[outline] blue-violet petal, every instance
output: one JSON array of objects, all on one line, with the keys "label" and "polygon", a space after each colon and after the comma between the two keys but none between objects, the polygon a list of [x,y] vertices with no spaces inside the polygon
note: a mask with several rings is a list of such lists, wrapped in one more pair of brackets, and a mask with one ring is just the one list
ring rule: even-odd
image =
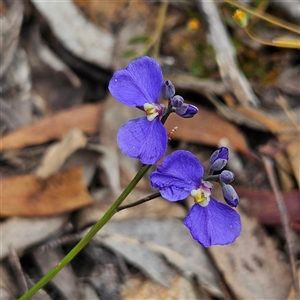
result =
[{"label": "blue-violet petal", "polygon": [[131,120],[125,123],[119,130],[117,136],[117,141],[118,145],[123,153],[128,156],[132,158],[136,158],[140,159],[143,164],[155,164],[164,154],[167,148],[168,136],[165,128],[158,117],[152,121],[148,121],[146,117],[142,117],[137,119]]},{"label": "blue-violet petal", "polygon": [[189,213],[185,218],[184,223],[190,231],[194,239],[199,242],[202,246],[207,247],[214,245],[226,245],[232,243],[239,235],[241,231],[241,223],[239,214],[235,210],[224,204],[219,202],[212,198],[211,199],[209,205],[205,207],[203,207],[197,204],[193,205]]},{"label": "blue-violet petal", "polygon": [[112,95],[120,102],[128,106],[142,106],[146,103],[158,103],[159,98],[163,81],[162,71],[158,63],[150,57],[144,56],[133,61],[124,69],[118,70],[115,72],[109,83],[108,87]]},{"label": "blue-violet petal", "polygon": [[163,198],[170,201],[176,201],[181,200],[185,198],[189,195],[191,191],[199,187],[204,173],[203,167],[200,162],[191,152],[182,150],[178,150],[169,155],[165,158],[162,163],[157,169],[157,170],[150,175],[150,181],[153,188],[159,189],[160,192]]}]

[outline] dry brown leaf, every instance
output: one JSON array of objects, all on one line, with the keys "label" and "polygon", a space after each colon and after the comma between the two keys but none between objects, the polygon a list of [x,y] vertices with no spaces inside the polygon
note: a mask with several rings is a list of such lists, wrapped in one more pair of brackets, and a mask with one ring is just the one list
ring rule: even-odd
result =
[{"label": "dry brown leaf", "polygon": [[[281,224],[281,217],[274,197],[274,193],[269,190],[260,190],[251,188],[247,188],[239,186],[234,187],[237,192],[239,196],[248,199],[246,205],[249,210],[262,224],[270,225]],[[300,196],[298,190],[292,190],[290,191],[286,191],[282,193],[288,213],[290,221],[295,221],[300,220]]]},{"label": "dry brown leaf", "polygon": [[70,155],[76,151],[76,150],[85,146],[87,140],[81,130],[74,128],[65,134],[62,139],[58,142],[48,147],[46,151],[43,156],[42,160],[39,166],[35,171],[35,174],[39,177],[45,179],[56,173]]},{"label": "dry brown leaf", "polygon": [[174,114],[170,115],[166,123],[166,127],[169,133],[177,125],[178,129],[173,136],[173,139],[203,144],[215,147],[218,147],[220,139],[226,137],[230,142],[233,148],[238,151],[249,157],[253,157],[245,139],[241,132],[240,132],[236,126],[222,118],[215,113],[199,105],[193,104],[198,107],[199,111],[193,118],[187,119],[181,118]]},{"label": "dry brown leaf", "polygon": [[73,128],[79,128],[84,132],[90,134],[97,132],[99,128],[99,122],[101,114],[103,110],[103,102],[98,104],[88,104],[80,106],[67,110],[62,111],[52,116],[43,119],[35,123],[12,132],[0,138],[0,151],[12,149],[18,149],[48,142],[59,138],[68,131]]},{"label": "dry brown leaf", "polygon": [[90,204],[92,200],[83,182],[82,168],[76,167],[63,172],[58,173],[51,177],[45,180],[37,178],[35,175],[21,175],[2,179],[1,185],[2,189],[1,198],[1,216],[5,217],[10,216],[45,216],[58,214],[76,209]]}]

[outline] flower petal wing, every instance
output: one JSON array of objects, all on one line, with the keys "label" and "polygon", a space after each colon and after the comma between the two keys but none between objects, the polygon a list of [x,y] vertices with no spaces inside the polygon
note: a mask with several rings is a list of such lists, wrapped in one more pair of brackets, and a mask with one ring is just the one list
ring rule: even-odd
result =
[{"label": "flower petal wing", "polygon": [[124,69],[118,70],[115,72],[109,83],[108,87],[111,93],[117,100],[126,105],[131,106],[142,106],[146,103],[157,103],[159,98],[163,82],[163,78],[162,71],[158,63],[150,57],[144,56],[133,61]]},{"label": "flower petal wing", "polygon": [[202,166],[199,160],[189,151],[180,150],[174,152],[166,157],[156,171],[150,175],[150,181],[153,188],[159,189],[162,197],[170,201],[176,201],[181,200],[187,197],[193,189],[197,188],[200,184],[204,171]]},{"label": "flower petal wing", "polygon": [[235,210],[230,207],[211,198],[209,205],[205,207],[203,207],[197,204],[193,205],[189,213],[186,217],[184,223],[190,231],[194,239],[199,242],[202,246],[206,247],[210,247],[212,245],[226,245],[232,243],[239,235],[241,231],[241,223],[239,214]]},{"label": "flower petal wing", "polygon": [[146,117],[142,117],[137,119],[131,120],[125,123],[119,130],[117,137],[117,141],[120,148],[123,153],[128,156],[134,158],[140,159],[143,164],[155,164],[164,154],[167,148],[167,141],[168,139],[166,130],[161,122],[158,117],[152,121],[148,121]]}]

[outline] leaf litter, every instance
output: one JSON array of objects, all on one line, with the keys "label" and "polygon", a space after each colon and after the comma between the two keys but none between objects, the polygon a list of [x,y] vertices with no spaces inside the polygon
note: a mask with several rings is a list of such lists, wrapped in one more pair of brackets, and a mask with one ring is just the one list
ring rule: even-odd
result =
[{"label": "leaf litter", "polygon": [[[241,198],[242,234],[233,245],[222,247],[212,247],[207,251],[194,242],[182,224],[190,199],[183,205],[170,203],[160,198],[120,212],[98,234],[88,250],[82,253],[79,264],[73,263],[43,293],[43,299],[56,299],[54,295],[75,299],[154,299],[212,299],[295,299],[297,293],[293,287],[291,272],[295,267],[288,259],[286,236],[280,231],[282,215],[278,210],[260,157],[261,153],[272,158],[275,162],[291,228],[296,228],[299,221],[299,121],[297,50],[264,46],[252,41],[230,19],[231,6],[202,1],[196,4],[169,3],[164,20],[164,27],[159,29],[160,3],[135,2],[101,5],[97,2],[73,2],[44,4],[32,1],[23,5],[5,3],[1,19],[15,26],[5,27],[4,47],[9,47],[9,37],[20,36],[21,42],[13,45],[5,61],[4,79],[1,85],[5,93],[1,103],[1,159],[5,168],[1,169],[1,213],[2,267],[12,269],[7,257],[15,250],[20,260],[28,284],[55,265],[90,225],[97,221],[134,175],[139,167],[138,163],[122,155],[116,145],[115,137],[118,129],[125,121],[136,117],[134,110],[124,108],[110,96],[99,91],[99,87],[107,85],[111,72],[127,65],[136,54],[156,56],[163,69],[165,77],[171,79],[178,91],[199,108],[199,115],[187,121],[172,116],[167,123],[168,132],[179,126],[173,137],[168,151],[184,148],[195,151],[205,166],[210,154],[226,138],[240,165],[235,187]],[[20,296],[17,282],[4,270],[1,286],[3,292],[14,298]],[[127,203],[143,198],[153,192],[145,178],[131,195]],[[293,229],[294,256],[299,255],[299,231]],[[101,264],[86,270],[82,281],[80,267],[96,261]],[[271,2],[262,9],[281,15],[276,5]],[[189,21],[196,18],[199,22],[193,30],[189,26]],[[293,22],[292,15],[286,8],[284,17]],[[264,34],[275,29],[271,26],[261,29]],[[13,8],[18,18],[11,20]],[[15,22],[23,15],[24,23]],[[74,18],[67,18],[68,12],[73,14]],[[219,33],[221,29],[225,33],[221,39]],[[13,106],[8,100],[13,94]],[[268,62],[260,69],[261,61]],[[35,150],[38,154],[31,162]],[[157,48],[160,39],[162,47]]]}]

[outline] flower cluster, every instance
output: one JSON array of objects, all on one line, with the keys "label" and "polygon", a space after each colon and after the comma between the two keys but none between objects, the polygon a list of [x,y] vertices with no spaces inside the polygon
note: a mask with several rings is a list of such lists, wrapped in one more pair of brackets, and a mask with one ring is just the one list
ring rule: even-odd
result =
[{"label": "flower cluster", "polygon": [[[211,197],[211,191],[213,187],[212,183],[204,180],[204,170],[202,165],[198,159],[190,152],[182,150],[178,150],[166,157],[156,171],[150,175],[150,181],[152,186],[160,191],[162,197],[170,201],[176,201],[185,199],[189,195],[193,196],[195,203],[186,217],[184,223],[190,231],[194,239],[205,247],[213,245],[225,245],[233,242],[239,235],[241,231],[241,225],[240,218],[237,212],[227,205],[217,201]],[[232,195],[232,191],[225,189],[223,192],[226,202],[231,205],[239,200],[236,194]],[[232,186],[226,185],[224,187],[230,187],[234,190]]]},{"label": "flower cluster", "polygon": [[[176,151],[164,158],[160,166],[150,176],[150,181],[153,188],[158,189],[162,197],[172,202],[182,200],[191,195],[194,199],[195,203],[186,217],[184,223],[190,231],[194,239],[206,248],[212,245],[226,245],[233,242],[239,235],[241,231],[241,222],[238,213],[232,208],[238,205],[239,199],[234,189],[229,183],[233,181],[235,174],[226,170],[215,176],[215,172],[221,171],[225,166],[228,160],[228,148],[222,147],[213,153],[210,159],[210,167],[208,175],[204,177],[204,170],[202,164],[192,153],[182,150]],[[145,112],[145,116],[129,121],[120,128],[117,137],[118,144],[122,152],[130,157],[139,159],[144,164],[154,165],[166,153],[168,138],[164,123],[170,113],[175,113],[179,116],[185,118],[193,117],[198,111],[197,107],[185,103],[183,98],[179,95],[175,95],[175,89],[170,80],[163,81],[163,77],[161,69],[157,62],[152,58],[145,56],[130,63],[127,68],[116,71],[109,83],[109,89],[111,93],[117,100],[126,105],[135,107]],[[214,185],[209,181],[215,181],[221,184],[224,198],[227,204],[219,202],[211,197],[211,191]],[[159,102],[161,95],[168,99],[168,108]]]},{"label": "flower cluster", "polygon": [[[185,104],[183,98],[176,107],[172,105],[172,98],[180,97],[175,95],[175,89],[173,85],[169,80],[163,81],[162,71],[158,63],[152,58],[146,56],[135,60],[128,65],[127,68],[116,71],[109,83],[108,87],[112,95],[120,102],[128,106],[133,106],[145,112],[146,116],[131,120],[124,124],[119,130],[117,137],[118,144],[122,152],[126,155],[133,158],[138,158],[144,164],[155,164],[164,154],[167,148],[168,136],[165,128],[163,124],[162,117],[174,112],[184,118],[191,117],[198,111],[196,107],[192,105]],[[170,100],[168,110],[163,104],[159,103],[159,99],[161,94]]]}]

